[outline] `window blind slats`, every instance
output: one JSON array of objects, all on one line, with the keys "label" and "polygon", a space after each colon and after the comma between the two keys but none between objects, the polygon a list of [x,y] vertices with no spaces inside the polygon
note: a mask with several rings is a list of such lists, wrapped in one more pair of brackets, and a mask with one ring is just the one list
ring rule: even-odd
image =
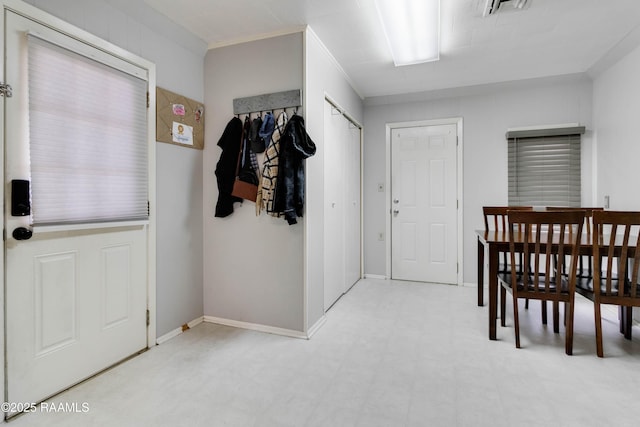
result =
[{"label": "window blind slats", "polygon": [[509,205],[556,206],[581,206],[581,152],[579,135],[552,135],[554,136],[523,138],[508,138],[508,147]]},{"label": "window blind slats", "polygon": [[33,223],[37,225],[78,223],[146,219],[148,215],[147,132],[146,99],[147,85],[146,81],[30,35],[28,39],[29,83],[29,128]]}]

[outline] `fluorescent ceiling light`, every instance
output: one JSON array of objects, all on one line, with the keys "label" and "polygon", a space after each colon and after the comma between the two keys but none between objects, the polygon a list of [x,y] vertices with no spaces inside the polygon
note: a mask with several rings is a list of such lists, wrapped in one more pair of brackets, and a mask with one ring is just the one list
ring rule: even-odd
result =
[{"label": "fluorescent ceiling light", "polygon": [[376,5],[392,54],[395,66],[408,65],[439,60],[440,13],[440,0],[376,0]]}]

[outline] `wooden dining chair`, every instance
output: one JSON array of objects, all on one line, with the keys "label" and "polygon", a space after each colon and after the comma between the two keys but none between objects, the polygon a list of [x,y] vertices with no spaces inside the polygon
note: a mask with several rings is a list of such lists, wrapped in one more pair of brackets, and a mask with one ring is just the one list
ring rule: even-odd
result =
[{"label": "wooden dining chair", "polygon": [[[593,278],[593,266],[592,257],[588,255],[579,256],[576,274],[578,284],[587,285]],[[587,236],[591,237],[593,229],[593,213],[597,211],[603,211],[604,207],[547,207],[546,209],[550,211],[567,210],[585,210],[585,219],[583,229],[583,234]]]},{"label": "wooden dining chair", "polygon": [[[493,230],[505,232],[508,230],[508,216],[507,214],[509,210],[521,210],[530,211],[534,208],[530,206],[484,206],[483,211],[485,230]],[[510,261],[508,256],[508,252],[501,252],[499,255],[499,263],[498,272],[505,273],[510,272]]]},{"label": "wooden dining chair", "polygon": [[[498,274],[498,280],[501,285],[501,294],[504,300],[507,292],[511,292],[512,298],[516,347],[520,349],[520,338],[518,304],[518,299],[542,300],[543,304],[547,301],[564,302],[566,314],[566,328],[565,351],[568,355],[572,354],[573,336],[573,319],[577,262],[585,212],[581,211],[516,211],[508,213],[510,257],[512,266],[517,265],[518,269],[512,269],[509,274]],[[553,255],[557,255],[557,270],[552,267]],[[523,256],[523,264],[517,264],[516,260],[521,252]],[[554,273],[555,271],[567,271],[568,275]],[[563,264],[568,261],[568,266]]]},{"label": "wooden dining chair", "polygon": [[[584,287],[589,286],[589,282],[593,281],[593,263],[591,254],[586,255],[580,255],[578,259],[578,264],[576,272],[576,287]],[[585,219],[583,227],[583,236],[587,236],[587,240],[591,241],[593,230],[593,213],[596,211],[603,211],[604,207],[546,207],[546,210],[552,211],[565,210],[585,210]],[[557,333],[558,326],[556,324],[556,320],[554,317],[554,329]],[[555,314],[558,310],[557,303],[553,308]],[[558,263],[554,258],[554,265]],[[566,275],[566,271],[562,273]]]},{"label": "wooden dining chair", "polygon": [[[516,210],[533,211],[533,206],[485,206],[483,210],[485,230],[489,230],[492,225],[494,230],[503,231],[508,230],[508,210]],[[510,273],[510,264],[508,252],[501,252],[499,255],[499,262],[498,273]],[[500,302],[500,309],[501,326],[505,326],[505,302],[503,297]],[[547,305],[542,301],[541,314],[543,324],[547,324]],[[525,308],[529,309],[529,301],[525,298]],[[521,262],[522,255],[517,261]]]},{"label": "wooden dining chair", "polygon": [[624,314],[621,319],[621,330],[627,339],[631,339],[632,307],[640,307],[640,283],[639,278],[640,256],[640,212],[610,211],[595,211],[593,217],[594,233],[592,247],[592,254],[594,266],[594,274],[593,281],[586,283],[579,283],[576,288],[577,292],[594,302],[594,311],[596,335],[597,355],[603,358],[601,304],[607,304],[618,305]]}]

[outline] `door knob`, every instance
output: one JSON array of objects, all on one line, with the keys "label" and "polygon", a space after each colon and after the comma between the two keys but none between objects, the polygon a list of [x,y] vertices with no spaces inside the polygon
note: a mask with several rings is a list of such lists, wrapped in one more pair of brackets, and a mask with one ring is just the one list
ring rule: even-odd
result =
[{"label": "door knob", "polygon": [[394,209],[393,212],[394,215],[398,215],[399,214],[399,210],[398,209]]},{"label": "door knob", "polygon": [[19,240],[27,240],[31,238],[33,234],[32,230],[30,230],[24,227],[20,227],[15,229],[14,228],[12,235],[14,239]]},{"label": "door knob", "polygon": [[394,199],[393,202],[394,204],[398,204],[399,203],[399,199]]}]

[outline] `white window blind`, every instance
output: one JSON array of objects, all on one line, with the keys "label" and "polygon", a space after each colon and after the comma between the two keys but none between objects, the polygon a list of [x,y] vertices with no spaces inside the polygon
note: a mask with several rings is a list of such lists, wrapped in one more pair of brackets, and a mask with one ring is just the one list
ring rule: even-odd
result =
[{"label": "white window blind", "polygon": [[573,134],[558,134],[558,130],[553,130],[548,136],[539,131],[528,135],[518,136],[507,133],[508,147],[509,205],[540,206],[556,206],[577,207],[581,206],[581,160],[580,133],[572,129]]},{"label": "white window blind", "polygon": [[147,82],[131,75],[33,36],[28,36],[29,127],[32,207],[33,223],[37,225],[139,220],[148,218],[148,158],[147,135]]}]

